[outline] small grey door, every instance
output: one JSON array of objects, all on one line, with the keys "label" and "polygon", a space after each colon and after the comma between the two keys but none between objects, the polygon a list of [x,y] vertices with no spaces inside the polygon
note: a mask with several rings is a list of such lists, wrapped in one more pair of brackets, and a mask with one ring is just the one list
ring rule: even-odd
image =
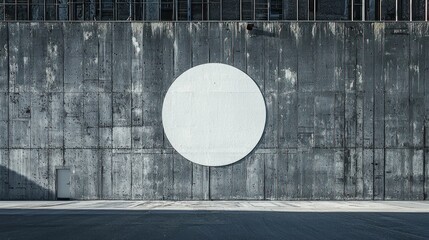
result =
[{"label": "small grey door", "polygon": [[57,199],[70,199],[70,169],[57,169]]}]

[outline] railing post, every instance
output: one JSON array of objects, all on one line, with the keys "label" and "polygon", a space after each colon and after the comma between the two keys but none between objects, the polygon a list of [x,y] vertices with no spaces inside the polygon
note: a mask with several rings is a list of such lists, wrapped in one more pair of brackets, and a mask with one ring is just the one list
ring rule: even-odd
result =
[{"label": "railing post", "polygon": [[414,1],[410,0],[409,5],[409,12],[410,18],[409,16],[409,21],[412,21],[413,9],[412,11],[413,7],[413,2]]},{"label": "railing post", "polygon": [[395,0],[395,20],[398,21],[398,0]]}]

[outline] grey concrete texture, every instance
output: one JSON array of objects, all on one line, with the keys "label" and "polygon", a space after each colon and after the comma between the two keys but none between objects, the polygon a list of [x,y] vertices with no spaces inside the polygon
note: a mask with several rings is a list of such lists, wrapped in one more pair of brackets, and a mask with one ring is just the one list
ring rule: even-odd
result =
[{"label": "grey concrete texture", "polygon": [[[55,199],[55,171],[59,168],[71,168],[71,193],[73,199],[212,200],[244,199],[249,200],[363,200],[422,200],[427,198],[428,187],[429,121],[429,29],[428,23],[274,22],[258,22],[252,31],[246,31],[246,23],[231,22],[95,23],[10,23],[0,23],[0,199]],[[163,96],[174,79],[190,67],[209,62],[218,62],[232,65],[242,70],[255,80],[264,95],[267,108],[267,123],[263,137],[252,153],[239,162],[224,167],[207,167],[190,163],[173,150],[163,132],[161,114]]]}]

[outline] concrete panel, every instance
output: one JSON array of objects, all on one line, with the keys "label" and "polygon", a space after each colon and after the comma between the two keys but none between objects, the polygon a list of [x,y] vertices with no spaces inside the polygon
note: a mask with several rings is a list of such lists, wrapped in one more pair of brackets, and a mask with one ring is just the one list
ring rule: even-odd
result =
[{"label": "concrete panel", "polygon": [[99,73],[98,64],[98,44],[97,25],[93,23],[82,23],[83,35],[83,47],[82,45],[83,53],[82,63],[83,73],[83,92],[98,92],[99,83],[98,82],[98,71]]},{"label": "concrete panel", "polygon": [[9,150],[7,149],[0,149],[0,198],[1,200],[5,200],[9,199]]},{"label": "concrete panel", "polygon": [[264,154],[252,154],[246,158],[247,163],[246,184],[246,199],[264,199],[264,168],[265,158]]},{"label": "concrete panel", "polygon": [[280,30],[279,56],[278,91],[278,117],[279,125],[277,130],[279,137],[279,148],[286,148],[297,147],[298,124],[297,85],[297,69],[298,65],[297,60],[298,53],[296,50],[299,35],[295,35],[294,30],[298,28],[298,24],[294,23],[282,24]]},{"label": "concrete panel", "polygon": [[6,24],[0,24],[0,36],[2,36],[0,39],[0,91],[1,93],[8,92],[9,70],[8,61],[9,63],[9,58],[8,31],[8,25]]},{"label": "concrete panel", "polygon": [[59,27],[55,22],[51,24],[46,24],[46,28],[47,28],[45,33],[47,37],[47,51],[45,59],[46,63],[45,69],[46,79],[46,85],[45,90],[51,92],[63,92],[64,80],[64,37],[63,28]]},{"label": "concrete panel", "polygon": [[173,154],[143,154],[142,158],[143,162],[143,199],[154,199],[161,200],[172,199],[173,187]]},{"label": "concrete panel", "polygon": [[[47,47],[48,39],[48,33],[46,24],[40,23],[30,23],[31,33],[30,38],[26,40],[29,41],[30,46],[30,50],[29,67],[30,75],[26,76],[31,84],[31,91],[44,92],[48,90],[48,86],[47,81],[48,80],[46,68],[46,57],[48,53],[48,45]],[[53,80],[50,77],[49,80]]]},{"label": "concrete panel", "polygon": [[306,92],[298,93],[298,97],[297,101],[298,109],[297,115],[298,121],[298,127],[297,125],[298,133],[298,148],[304,149],[308,149],[314,147],[314,119],[315,111],[314,106],[315,108],[314,102],[315,98],[314,94]]},{"label": "concrete panel", "polygon": [[48,199],[49,195],[48,186],[48,177],[49,173],[48,164],[48,151],[40,149],[41,150],[32,149],[34,150],[26,149],[14,149],[9,151],[9,179],[8,177],[9,184],[9,199],[13,200],[36,199],[34,200]]},{"label": "concrete panel", "polygon": [[64,94],[60,93],[49,93],[48,96],[48,117],[49,121],[48,126],[48,143],[49,148],[60,148],[64,147],[64,119],[65,121],[64,112]]},{"label": "concrete panel", "polygon": [[64,43],[64,92],[83,92],[84,90],[83,82],[84,82],[83,62],[84,52],[83,48],[84,40],[83,29],[80,24],[70,23],[63,23]]},{"label": "concrete panel", "polygon": [[35,60],[30,57],[31,46],[31,28],[30,24],[26,23],[21,24],[19,23],[12,24],[8,24],[9,56],[9,92],[27,92],[31,91],[32,84],[31,79],[31,62]]},{"label": "concrete panel", "polygon": [[305,176],[306,180],[312,182],[311,190],[312,190],[311,198],[316,199],[343,199],[343,192],[342,194],[344,183],[343,178],[344,172],[343,164],[339,163],[339,159],[344,159],[344,154],[342,150],[328,149],[315,149],[313,153],[312,152],[313,157],[311,165],[313,173],[308,176]]},{"label": "concrete panel", "polygon": [[129,127],[113,127],[113,138],[112,144],[113,142],[113,148],[131,148],[131,128]]},{"label": "concrete panel", "polygon": [[344,95],[340,92],[324,92],[315,94],[314,101],[314,133],[313,137],[315,147],[323,147],[327,148],[332,147],[341,147],[343,144],[343,137],[337,132],[342,132],[344,128]]},{"label": "concrete panel", "polygon": [[385,51],[384,40],[385,34],[384,36],[385,27],[385,23],[373,23],[374,39],[374,58],[376,63],[380,63],[374,65],[374,147],[379,148],[383,148],[385,145],[385,109],[384,105],[385,99],[385,84],[384,63],[383,52]]},{"label": "concrete panel", "polygon": [[65,115],[64,130],[64,143],[66,148],[72,148],[83,147],[82,144],[83,141],[82,136],[82,132],[83,108],[83,102],[82,104],[83,94],[81,93],[64,93],[64,111]]},{"label": "concrete panel", "polygon": [[373,54],[374,50],[373,33],[373,29],[368,25],[359,25],[359,30],[358,37],[363,40],[358,42],[357,51],[357,82],[356,82],[358,93],[363,98],[358,98],[362,106],[362,113],[361,118],[363,123],[362,125],[363,129],[362,133],[363,143],[363,147],[368,148],[374,147],[374,104],[374,96],[375,92],[374,87],[374,66],[375,64]]},{"label": "concrete panel", "polygon": [[263,23],[263,30],[265,34],[263,42],[263,55],[257,57],[262,58],[266,56],[271,56],[264,61],[263,69],[264,77],[263,75],[265,92],[264,92],[267,115],[265,129],[265,133],[262,139],[265,148],[278,148],[278,133],[277,135],[279,110],[278,97],[278,87],[279,65],[279,38],[278,33],[280,29],[279,25],[274,23]]},{"label": "concrete panel", "polygon": [[424,200],[423,188],[424,190],[424,169],[423,150],[401,149],[386,149],[385,154],[385,200],[397,199],[420,200]]},{"label": "concrete panel", "polygon": [[385,174],[385,170],[384,165],[385,167],[384,158],[385,154],[384,149],[374,149],[374,183],[373,181],[374,190],[373,197],[374,195],[374,200],[384,200],[385,182],[385,177],[384,179]]},{"label": "concrete panel", "polygon": [[100,198],[103,199],[113,199],[113,186],[112,181],[113,183],[112,154],[112,150],[110,149],[102,149],[104,150],[99,150],[99,157],[101,166],[100,177],[100,181],[99,185],[100,189]]},{"label": "concrete panel", "polygon": [[286,199],[286,184],[289,179],[287,179],[287,154],[265,154],[264,173],[264,199]]},{"label": "concrete panel", "polygon": [[[112,127],[113,125],[113,106],[112,108],[113,100],[113,95],[117,96],[117,94],[107,93],[99,93],[98,97],[99,101],[98,107],[99,119],[99,127]],[[116,116],[118,116],[118,113],[116,113]]]},{"label": "concrete panel", "polygon": [[112,72],[113,88],[112,88],[114,92],[127,92],[131,91],[132,87],[132,62],[133,50],[132,33],[131,24],[125,23],[113,23],[112,27],[113,39],[112,38],[113,44]]},{"label": "concrete panel", "polygon": [[118,127],[132,126],[131,125],[131,94],[129,93],[114,93],[112,94],[113,100],[112,104],[113,110],[112,109],[113,116],[113,126]]},{"label": "concrete panel", "polygon": [[112,155],[112,199],[132,199],[132,178],[134,177],[132,173],[132,154],[127,151],[115,150]]},{"label": "concrete panel", "polygon": [[71,198],[74,199],[95,199],[99,198],[99,165],[98,154],[97,149],[65,149],[64,155],[64,159],[65,165],[71,168],[71,186],[70,184]]},{"label": "concrete panel", "polygon": [[9,94],[7,93],[0,92],[0,132],[2,133],[0,136],[0,148],[8,148],[9,142],[9,138],[8,140],[9,134],[8,129],[9,111],[8,113],[9,107]]},{"label": "concrete panel", "polygon": [[113,133],[112,128],[108,127],[100,127],[98,128],[99,134],[99,142],[98,144],[99,148],[107,148],[111,149],[112,147]]},{"label": "concrete panel", "polygon": [[131,177],[131,199],[143,199],[143,165],[142,154],[137,152],[138,153],[132,153],[131,158]]},{"label": "concrete panel", "polygon": [[344,52],[342,74],[345,80],[344,86],[345,96],[345,114],[344,112],[345,120],[345,147],[363,147],[363,120],[364,116],[363,111],[363,102],[362,83],[357,82],[362,80],[362,76],[358,74],[358,62],[362,64],[362,53],[361,55],[362,46],[358,49],[358,42],[354,39],[363,37],[353,25],[344,25]]},{"label": "concrete panel", "polygon": [[[173,164],[174,168],[173,169],[173,189],[172,198],[176,200],[180,200],[185,199],[189,200],[191,199],[195,199],[193,195],[193,189],[194,185],[193,178],[193,163],[189,161],[183,157],[179,154],[174,154],[173,159],[174,163]],[[194,182],[198,185],[199,183]],[[201,179],[196,179],[197,181]],[[198,193],[198,189],[196,192]]]},{"label": "concrete panel", "polygon": [[31,130],[30,126],[31,116],[31,93],[15,93],[9,95],[9,147],[16,148],[30,148],[30,142]]},{"label": "concrete panel", "polygon": [[113,59],[112,52],[112,23],[97,23],[98,47],[98,68],[99,72],[98,73],[99,91],[104,92],[112,92],[112,57]]},{"label": "concrete panel", "polygon": [[49,102],[49,98],[48,94],[38,93],[31,95],[31,118],[30,122],[31,130],[30,137],[31,135],[31,148],[44,148],[48,147],[49,139],[49,108],[48,106]]},{"label": "concrete panel", "polygon": [[[210,167],[209,172],[209,178],[210,176],[209,184],[210,194],[209,198],[213,200],[220,200],[231,199],[232,197],[232,171],[232,167],[228,166],[224,166],[222,167]],[[245,184],[241,185],[240,184],[241,188],[246,189]]]},{"label": "concrete panel", "polygon": [[193,163],[192,164],[192,199],[197,200],[206,200],[210,199],[210,167],[200,165]]}]

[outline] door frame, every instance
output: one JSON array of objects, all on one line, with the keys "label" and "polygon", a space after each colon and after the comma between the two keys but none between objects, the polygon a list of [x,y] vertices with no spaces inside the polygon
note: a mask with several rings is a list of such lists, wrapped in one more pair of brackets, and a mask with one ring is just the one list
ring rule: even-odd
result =
[{"label": "door frame", "polygon": [[[56,167],[55,170],[55,199],[58,200],[71,200],[71,198],[59,198],[58,195],[58,186],[59,188],[58,181],[58,174],[59,170],[69,170],[70,174],[70,179],[71,177],[71,168],[69,167]],[[71,179],[70,180],[71,182]]]}]

